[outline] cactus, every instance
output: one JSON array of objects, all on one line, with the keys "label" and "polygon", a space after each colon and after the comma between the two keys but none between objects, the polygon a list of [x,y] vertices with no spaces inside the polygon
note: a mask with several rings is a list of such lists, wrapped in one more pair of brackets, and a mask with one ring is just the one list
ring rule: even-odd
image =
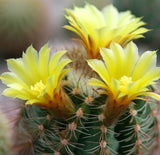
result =
[{"label": "cactus", "polygon": [[0,113],[0,123],[1,121],[0,126],[0,154],[2,155],[2,154],[6,155],[10,155],[11,153],[11,149],[10,151],[11,147],[11,130],[8,124],[10,124],[7,122],[9,122],[4,113],[3,114],[1,110]]},{"label": "cactus", "polygon": [[[146,32],[148,29],[138,27],[143,23],[139,24],[132,28],[135,32],[132,31],[126,38],[123,38],[123,42],[117,39],[107,45],[107,48],[94,49],[95,51],[94,60],[84,41],[82,46],[81,44],[72,48],[68,48],[68,53],[64,50],[50,53],[50,49],[47,44],[42,47],[39,53],[31,46],[23,54],[22,58],[16,59],[10,59],[7,61],[9,72],[3,73],[0,77],[3,82],[10,88],[5,89],[3,94],[9,97],[15,97],[26,101],[24,106],[21,110],[20,117],[17,121],[17,131],[23,143],[18,144],[20,148],[17,153],[22,154],[27,150],[27,154],[33,154],[78,155],[99,155],[134,154],[138,155],[143,154],[152,154],[157,144],[158,131],[157,112],[157,100],[160,101],[160,96],[156,91],[155,83],[160,77],[160,68],[156,66],[156,51],[147,51],[140,56],[138,52],[138,48],[134,43],[129,41],[136,38],[142,37],[142,33]],[[86,31],[81,31],[80,27],[73,27],[79,22],[75,17],[72,21],[70,29],[84,37]],[[113,6],[109,6],[111,13],[108,17],[111,16],[115,9]],[[89,9],[99,12],[96,8],[87,4]],[[72,15],[69,11],[67,13],[73,17],[74,11],[72,11]],[[96,43],[94,36],[91,40]],[[126,42],[126,46],[122,43]],[[69,15],[67,18],[70,19]]]}]

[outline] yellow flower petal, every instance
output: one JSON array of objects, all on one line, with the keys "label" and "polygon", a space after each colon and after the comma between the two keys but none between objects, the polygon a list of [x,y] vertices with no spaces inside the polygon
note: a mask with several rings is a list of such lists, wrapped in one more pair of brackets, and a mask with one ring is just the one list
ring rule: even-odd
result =
[{"label": "yellow flower petal", "polygon": [[57,63],[58,65],[60,58],[68,51],[60,51],[58,52],[57,52],[53,54],[49,63],[49,75],[52,75],[57,67]]},{"label": "yellow flower petal", "polygon": [[40,75],[43,82],[47,82],[45,80],[47,77],[49,73],[48,72],[48,64],[49,60],[50,48],[48,48],[48,44],[46,44],[46,45],[42,47],[39,53],[39,60],[38,67],[39,65],[38,69],[39,68],[38,72],[39,70],[39,75]]},{"label": "yellow flower petal", "polygon": [[26,53],[23,53],[22,59],[23,59],[24,68],[25,72],[27,72],[30,77],[33,77],[34,75],[34,78],[32,78],[33,82],[39,81],[40,80],[39,77],[39,73],[38,71],[40,70],[37,70],[38,66],[38,55],[36,50],[31,46],[26,50]]},{"label": "yellow flower petal", "polygon": [[124,75],[129,76],[132,74],[133,70],[134,69],[139,57],[138,53],[138,49],[136,45],[132,42],[129,44],[128,44],[124,51],[125,58],[125,62],[122,62],[126,65],[123,67],[124,73]]},{"label": "yellow flower petal", "polygon": [[7,59],[7,64],[10,71],[14,73],[23,81],[25,81],[23,82],[29,85],[32,85],[34,83],[32,79],[29,74],[25,71],[24,65],[22,60],[20,59],[14,60],[16,59],[9,59],[8,61]]},{"label": "yellow flower petal", "polygon": [[138,54],[138,49],[136,45],[132,42],[131,42],[124,48],[122,48],[119,44],[115,43],[111,43],[110,49],[102,48],[100,53],[104,61],[104,63],[100,60],[93,59],[95,60],[88,60],[88,63],[91,68],[100,76],[103,81],[103,82],[98,81],[100,80],[93,79],[89,80],[88,84],[100,87],[106,89],[106,94],[112,99],[110,100],[114,100],[119,104],[123,105],[122,104],[123,100],[125,105],[129,104],[132,100],[136,99],[141,95],[145,94],[150,96],[150,92],[149,94],[147,86],[154,84],[156,80],[160,79],[160,67],[156,67],[156,52],[148,51],[144,53],[140,56]]},{"label": "yellow flower petal", "polygon": [[64,69],[68,63],[72,61],[69,59],[62,59],[62,57],[67,51],[58,51],[52,55],[51,59],[49,59],[50,53],[50,49],[47,44],[42,47],[39,53],[31,46],[26,50],[26,53],[23,53],[23,57],[18,59],[11,59],[7,60],[9,69],[12,72],[3,73],[0,77],[3,83],[10,87],[4,90],[3,94],[10,97],[19,98],[23,100],[27,100],[26,104],[34,104],[45,107],[50,108],[58,115],[59,113],[62,116],[68,115],[67,113],[73,112],[74,108],[72,102],[63,89],[63,86],[61,85],[61,81],[63,77],[70,69]]},{"label": "yellow flower petal", "polygon": [[119,16],[119,13],[117,9],[118,8],[115,8],[112,4],[107,6],[102,10],[103,18],[104,16],[103,20],[105,20],[105,25],[106,25],[111,28],[112,26],[113,28],[117,26],[117,23],[119,19],[118,20]]},{"label": "yellow flower petal", "polygon": [[101,81],[97,79],[93,78],[92,78],[86,83],[89,85],[94,85],[94,86],[103,88],[108,89],[108,87]]},{"label": "yellow flower petal", "polygon": [[4,73],[0,76],[0,77],[4,83],[6,83],[8,87],[14,88],[14,87],[19,89],[25,87],[23,88],[28,88],[28,86],[20,79],[12,72],[6,72]]},{"label": "yellow flower petal", "polygon": [[105,7],[102,11],[98,10],[95,6],[88,4],[87,4],[82,8],[74,7],[74,9],[67,9],[66,11],[68,15],[65,16],[69,22],[70,26],[66,25],[63,27],[65,28],[76,33],[76,34],[80,36],[85,47],[89,58],[99,58],[100,56],[99,52],[99,48],[105,47],[109,47],[111,42],[113,41],[120,44],[124,46],[131,40],[143,37],[143,33],[147,32],[149,30],[141,26],[145,25],[145,23],[141,21],[141,18],[137,18],[128,11],[124,12],[118,12],[117,7],[116,9],[113,5],[109,5]]},{"label": "yellow flower petal", "polygon": [[145,74],[156,66],[156,60],[157,56],[156,55],[156,51],[145,51],[147,52],[143,53],[143,55],[142,55],[137,63],[133,72],[133,76],[132,74],[133,80],[135,80],[139,79],[143,76],[145,76]]},{"label": "yellow flower petal", "polygon": [[89,67],[90,66],[91,66],[93,70],[97,72],[104,81],[106,84],[110,81],[107,69],[101,60],[97,60],[95,59],[93,60],[88,60]]},{"label": "yellow flower petal", "polygon": [[19,98],[24,100],[28,100],[29,99],[34,98],[34,95],[25,89],[18,90],[14,88],[8,88],[3,91],[3,95],[8,96],[14,98]]},{"label": "yellow flower petal", "polygon": [[144,93],[145,96],[149,96],[159,101],[160,101],[160,95],[152,92],[148,92]]}]

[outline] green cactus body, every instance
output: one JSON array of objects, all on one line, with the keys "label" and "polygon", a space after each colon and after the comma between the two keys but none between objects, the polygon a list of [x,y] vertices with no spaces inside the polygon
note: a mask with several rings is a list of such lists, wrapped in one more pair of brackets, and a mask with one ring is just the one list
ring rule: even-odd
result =
[{"label": "green cactus body", "polygon": [[[24,108],[22,108],[16,124],[17,130],[17,138],[15,144],[15,148],[19,154],[35,155],[44,154],[67,155],[139,155],[152,154],[157,144],[158,133],[157,104],[156,102],[160,100],[160,95],[155,90],[153,86],[160,77],[160,67],[156,67],[156,51],[147,51],[139,56],[138,47],[131,40],[143,37],[143,33],[148,31],[145,27],[140,27],[146,24],[140,20],[142,18],[137,18],[129,12],[119,13],[117,9],[112,5],[106,7],[101,12],[94,5],[86,4],[85,8],[79,8],[75,7],[74,10],[68,9],[66,18],[69,20],[71,26],[65,25],[66,28],[77,33],[81,38],[83,43],[83,47],[79,46],[70,48],[50,54],[51,50],[46,43],[40,50],[39,53],[31,46],[23,54],[22,58],[16,59],[8,59],[7,64],[10,72],[3,73],[0,78],[9,88],[5,89],[3,94],[9,97],[19,98],[26,101]],[[92,25],[94,29],[90,29]]]},{"label": "green cactus body", "polygon": [[84,98],[79,95],[73,95],[71,91],[66,92],[69,94],[73,102],[77,108],[75,112],[69,119],[65,120],[56,119],[52,113],[45,109],[41,109],[37,106],[27,106],[22,113],[22,120],[18,124],[20,125],[20,129],[24,128],[25,132],[31,135],[34,151],[35,154],[42,153],[55,153],[65,155],[71,154],[82,155],[93,154],[93,153],[102,155],[109,154],[150,154],[153,150],[157,144],[156,141],[158,135],[157,124],[157,120],[156,116],[152,115],[151,103],[145,103],[145,101],[139,100],[135,102],[135,105],[131,106],[115,125],[108,127],[104,124],[103,106],[107,96],[103,95],[94,99],[91,103],[86,103]]},{"label": "green cactus body", "polygon": [[[70,64],[73,68],[69,75],[65,77],[64,86],[65,91],[71,99],[76,111],[73,114],[69,115],[67,119],[63,119],[57,118],[51,110],[42,108],[35,105],[27,105],[21,112],[21,119],[17,123],[19,130],[20,136],[26,134],[29,138],[27,143],[31,142],[29,150],[30,150],[29,154],[42,154],[69,155],[75,154],[76,155],[90,155],[88,154],[97,155],[116,155],[133,154],[137,155],[142,154],[149,154],[153,151],[157,144],[158,131],[157,128],[157,117],[153,112],[157,107],[156,101],[135,100],[127,109],[125,113],[120,118],[110,125],[106,121],[104,110],[107,98],[107,95],[97,95],[96,88],[85,85],[90,76],[93,76],[93,72],[87,67],[83,68],[79,68],[78,64],[83,64],[84,66],[85,56],[83,56],[78,52],[85,50],[79,46],[65,55],[74,61]],[[23,152],[25,148],[21,147],[19,153]]]}]

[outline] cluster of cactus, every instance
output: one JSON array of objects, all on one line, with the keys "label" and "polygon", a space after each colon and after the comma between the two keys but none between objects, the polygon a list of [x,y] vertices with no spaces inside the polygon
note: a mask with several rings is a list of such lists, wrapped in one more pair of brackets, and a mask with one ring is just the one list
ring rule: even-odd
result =
[{"label": "cluster of cactus", "polygon": [[[76,87],[73,88],[66,86],[65,89],[68,95],[71,99],[74,104],[75,108],[75,112],[66,119],[56,118],[54,113],[52,111],[41,108],[35,105],[30,106],[26,106],[21,112],[21,118],[18,122],[18,137],[23,138],[25,142],[23,147],[20,147],[18,154],[20,154],[27,151],[28,154],[53,153],[56,155],[70,155],[74,154],[77,155],[98,154],[103,155],[110,154],[114,155],[119,154],[123,155],[124,154],[151,154],[154,150],[157,145],[158,130],[157,113],[157,106],[155,101],[146,101],[138,100],[134,101],[134,105],[130,106],[120,118],[115,125],[107,126],[105,120],[104,110],[105,104],[107,97],[106,95],[101,95],[97,97],[92,97],[85,94],[79,94],[80,89]],[[29,146],[26,148],[24,147]]]},{"label": "cluster of cactus", "polygon": [[[128,12],[120,13],[111,5],[108,6],[101,12],[90,4],[86,4],[85,8],[76,8],[73,10],[67,10],[68,16],[65,17],[69,20],[71,26],[64,27],[75,32],[81,37],[83,45],[77,45],[71,48],[66,48],[68,52],[64,51],[58,51],[50,55],[48,45],[43,46],[38,54],[31,45],[20,59],[8,59],[8,66],[10,72],[2,74],[0,78],[8,87],[3,94],[10,97],[15,97],[26,100],[25,106],[20,111],[19,118],[16,123],[17,131],[17,136],[15,146],[18,154],[43,154],[66,155],[114,155],[118,154],[122,155],[126,154],[131,155],[152,154],[157,144],[158,131],[157,108],[157,103],[160,97],[156,91],[156,87],[153,86],[154,82],[160,78],[160,70],[156,65],[156,52],[148,51],[139,57],[137,47],[133,42],[127,43],[134,39],[141,38],[143,33],[149,31],[142,27],[145,24],[133,16]],[[106,26],[103,22],[102,15],[104,15]],[[115,22],[119,23],[119,27],[114,23]],[[60,60],[62,56],[66,57]],[[102,27],[98,26],[102,23]],[[102,57],[105,63],[102,62]],[[95,26],[94,30],[91,29]]]}]

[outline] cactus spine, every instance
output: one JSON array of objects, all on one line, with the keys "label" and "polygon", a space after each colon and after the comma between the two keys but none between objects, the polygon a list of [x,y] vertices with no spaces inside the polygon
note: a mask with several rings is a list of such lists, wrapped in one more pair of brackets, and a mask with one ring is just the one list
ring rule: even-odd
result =
[{"label": "cactus spine", "polygon": [[[69,74],[65,77],[64,86],[65,91],[68,95],[74,104],[75,110],[74,114],[69,115],[67,119],[56,118],[53,112],[49,109],[40,108],[38,105],[27,105],[21,112],[21,119],[17,123],[21,134],[25,134],[29,138],[27,143],[31,143],[30,154],[49,153],[68,155],[72,154],[81,155],[98,154],[102,155],[109,154],[113,155],[120,154],[149,154],[153,151],[157,144],[158,129],[157,128],[157,118],[156,113],[157,105],[155,100],[147,99],[146,101],[142,100],[135,100],[133,104],[127,108],[127,109],[117,122],[109,126],[106,125],[105,120],[104,109],[108,95],[100,95],[96,93],[96,88],[86,85],[85,84],[92,74],[93,73],[89,67],[78,67],[78,63],[84,65],[85,56],[80,54],[80,50],[83,53],[84,48],[79,46],[71,50],[66,54],[66,57],[72,58],[73,63],[68,65],[73,67]],[[25,147],[21,149],[19,153],[24,151]]]},{"label": "cactus spine", "polygon": [[24,110],[22,114],[22,120],[18,122],[20,130],[24,129],[31,138],[34,149],[34,153],[54,153],[55,155],[60,154],[74,154],[78,155],[83,154],[102,154],[100,155],[109,154],[150,154],[153,150],[157,144],[156,142],[158,134],[157,123],[157,117],[153,112],[156,108],[156,104],[149,102],[145,103],[145,101],[137,100],[133,106],[129,107],[119,120],[116,125],[108,127],[104,124],[105,117],[103,111],[104,102],[107,96],[102,94],[100,97],[93,98],[90,96],[82,96],[79,94],[75,94],[73,89],[66,88],[67,92],[70,96],[75,106],[77,107],[75,113],[66,120],[57,120],[51,112],[45,109],[41,109],[37,106],[27,106]]}]

